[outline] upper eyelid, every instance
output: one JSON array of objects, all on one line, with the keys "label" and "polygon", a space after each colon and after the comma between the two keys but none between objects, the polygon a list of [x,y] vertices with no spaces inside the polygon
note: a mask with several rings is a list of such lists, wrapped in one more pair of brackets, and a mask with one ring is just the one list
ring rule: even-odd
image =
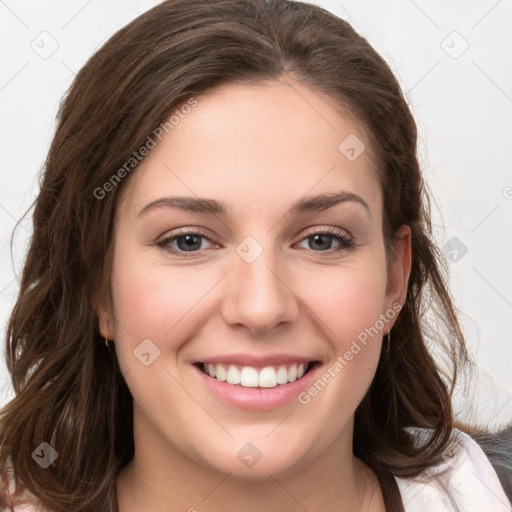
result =
[{"label": "upper eyelid", "polygon": [[202,237],[207,239],[212,242],[215,242],[215,238],[211,236],[204,231],[200,228],[184,228],[174,233],[166,234],[161,237],[159,237],[160,241],[166,241],[166,240],[178,238],[182,236],[191,235],[198,235]]},{"label": "upper eyelid", "polygon": [[[315,234],[328,234],[332,236],[346,234],[348,238],[353,238],[352,234],[347,230],[343,228],[331,227],[313,227],[306,230],[299,241],[308,236]],[[189,234],[194,234],[202,236],[213,242],[215,241],[215,237],[212,237],[201,228],[191,227],[189,228],[183,228],[174,233],[162,235],[158,240],[165,240],[182,236]]]}]

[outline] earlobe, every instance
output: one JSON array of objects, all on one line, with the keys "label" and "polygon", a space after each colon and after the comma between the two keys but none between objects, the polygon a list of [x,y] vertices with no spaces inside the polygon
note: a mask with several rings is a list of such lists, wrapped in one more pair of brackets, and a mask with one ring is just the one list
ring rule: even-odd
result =
[{"label": "earlobe", "polygon": [[113,317],[110,305],[104,300],[100,300],[97,304],[96,308],[96,312],[98,320],[98,327],[101,334],[103,338],[108,339],[113,339],[115,338]]},{"label": "earlobe", "polygon": [[398,303],[403,306],[405,302],[407,293],[408,282],[411,269],[412,260],[411,245],[411,231],[410,227],[406,225],[402,225],[395,233],[394,250],[393,259],[390,264],[388,272],[388,279],[386,295],[387,301],[387,307],[392,307],[393,304]]}]

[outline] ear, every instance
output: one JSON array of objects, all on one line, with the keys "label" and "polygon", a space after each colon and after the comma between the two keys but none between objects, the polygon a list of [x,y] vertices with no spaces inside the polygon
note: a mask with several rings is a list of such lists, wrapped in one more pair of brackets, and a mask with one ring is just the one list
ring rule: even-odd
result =
[{"label": "ear", "polygon": [[95,307],[98,320],[98,324],[99,330],[101,334],[105,339],[112,340],[115,338],[114,324],[111,300],[107,297],[108,293],[103,293],[96,302],[96,307]]},{"label": "ear", "polygon": [[410,274],[412,258],[411,253],[411,231],[410,227],[406,225],[402,225],[395,233],[394,252],[391,256],[391,260],[388,265],[388,277],[386,291],[385,303],[386,311],[393,307],[394,304],[399,303],[402,307],[406,300],[408,280]]}]

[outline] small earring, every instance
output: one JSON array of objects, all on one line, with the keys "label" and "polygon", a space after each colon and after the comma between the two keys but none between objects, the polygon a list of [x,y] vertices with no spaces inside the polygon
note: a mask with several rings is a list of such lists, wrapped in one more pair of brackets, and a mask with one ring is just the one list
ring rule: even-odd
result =
[{"label": "small earring", "polygon": [[106,347],[110,350],[109,341],[111,341],[105,338],[105,343]]},{"label": "small earring", "polygon": [[389,332],[388,330],[387,337],[387,355],[389,355],[390,351],[390,344],[391,340],[390,335],[391,329]]}]

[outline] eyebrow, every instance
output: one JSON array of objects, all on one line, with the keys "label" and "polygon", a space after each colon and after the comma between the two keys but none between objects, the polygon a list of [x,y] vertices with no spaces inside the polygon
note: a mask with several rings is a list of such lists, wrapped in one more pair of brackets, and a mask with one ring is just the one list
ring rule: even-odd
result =
[{"label": "eyebrow", "polygon": [[[163,207],[175,208],[191,212],[212,214],[223,216],[229,215],[231,210],[224,202],[217,200],[207,198],[170,196],[171,197],[163,197],[146,204],[139,213],[138,217],[145,215],[153,210]],[[371,219],[371,213],[368,204],[359,196],[351,192],[345,191],[341,191],[337,193],[330,193],[304,197],[292,204],[287,214],[298,214],[326,210],[340,203],[352,202],[361,205],[366,211]]]}]

